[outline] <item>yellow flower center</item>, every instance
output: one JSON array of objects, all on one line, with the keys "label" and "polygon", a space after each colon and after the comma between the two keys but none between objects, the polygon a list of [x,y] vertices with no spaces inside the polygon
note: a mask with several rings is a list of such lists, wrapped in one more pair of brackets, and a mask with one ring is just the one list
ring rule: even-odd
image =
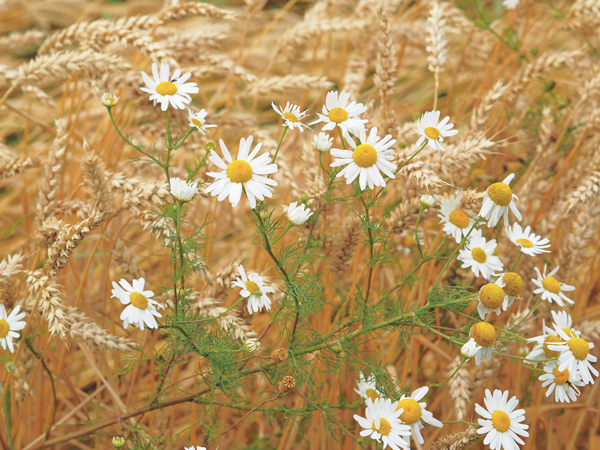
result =
[{"label": "yellow flower center", "polygon": [[352,157],[355,163],[360,167],[365,168],[373,166],[377,161],[378,157],[377,152],[373,146],[366,144],[362,144],[357,146],[353,153]]},{"label": "yellow flower center", "polygon": [[[566,328],[564,328],[561,330],[571,338],[576,338],[578,337],[576,333],[572,329]],[[564,343],[564,340],[563,341]]]},{"label": "yellow flower center", "polygon": [[415,245],[416,245],[416,239],[412,235],[410,236],[406,236],[402,238],[402,245],[405,247],[411,247]]},{"label": "yellow flower center", "polygon": [[578,360],[585,360],[589,353],[589,345],[587,341],[582,338],[573,338],[568,341],[568,345],[574,357]]},{"label": "yellow flower center", "polygon": [[492,424],[495,429],[502,433],[503,433],[509,430],[511,423],[509,416],[506,412],[500,410],[496,410],[492,415]]},{"label": "yellow flower center", "polygon": [[472,255],[473,259],[479,263],[485,263],[487,259],[487,256],[485,252],[482,248],[478,247],[477,247],[472,250]]},{"label": "yellow flower center", "polygon": [[391,432],[391,424],[385,418],[381,418],[380,421],[380,427],[378,428],[377,429],[376,424],[374,421],[372,425],[372,430],[375,431],[379,432],[381,435],[386,436]]},{"label": "yellow flower center", "polygon": [[487,308],[494,310],[499,308],[503,304],[504,300],[504,291],[497,285],[493,283],[488,283],[481,288],[479,292],[479,299],[482,305]]},{"label": "yellow flower center", "polygon": [[230,180],[235,183],[245,183],[249,181],[252,177],[253,173],[252,168],[248,162],[241,160],[235,160],[229,164],[226,170],[227,175]]},{"label": "yellow flower center", "polygon": [[194,117],[194,118],[191,119],[191,123],[200,129],[203,128],[203,124],[202,121]]},{"label": "yellow flower center", "polygon": [[560,337],[551,335],[547,335],[544,341],[543,348],[546,359],[554,358],[559,356],[560,352],[558,351],[554,351],[549,349],[549,345],[552,345],[556,343],[564,342]]},{"label": "yellow flower center", "polygon": [[10,330],[10,327],[9,323],[5,320],[0,320],[0,338],[5,338],[7,337]]},{"label": "yellow flower center", "polygon": [[470,335],[475,341],[479,345],[487,348],[492,346],[496,340],[497,336],[495,329],[491,324],[484,322],[479,322],[472,326],[470,331]]},{"label": "yellow flower center", "polygon": [[398,406],[396,410],[402,409],[404,410],[400,418],[405,424],[410,425],[415,423],[420,420],[422,413],[421,407],[417,401],[411,398],[407,398],[400,401]]},{"label": "yellow flower center", "polygon": [[246,288],[252,295],[256,294],[258,295],[262,295],[259,287],[258,284],[252,281],[248,280],[245,284]]},{"label": "yellow flower center", "polygon": [[511,203],[512,199],[512,192],[511,188],[507,185],[501,182],[497,182],[488,187],[487,192],[489,197],[495,204],[503,207],[507,206]]},{"label": "yellow flower center", "polygon": [[555,383],[559,385],[563,385],[569,380],[570,374],[568,368],[563,371],[559,371],[559,366],[557,365],[553,370],[553,374],[555,378]]},{"label": "yellow flower center", "polygon": [[559,282],[553,277],[546,277],[542,282],[542,284],[545,290],[549,291],[549,292],[557,294],[561,292],[561,287]]},{"label": "yellow flower center", "polygon": [[146,310],[148,307],[148,299],[142,294],[138,292],[134,292],[130,294],[130,300],[132,305],[141,310]]},{"label": "yellow flower center", "polygon": [[523,288],[524,284],[523,280],[521,276],[517,274],[512,272],[508,272],[502,276],[502,280],[505,285],[503,289],[506,294],[513,297],[517,297],[521,295]]},{"label": "yellow flower center", "polygon": [[340,108],[334,108],[329,112],[328,116],[331,121],[338,124],[343,122],[348,119],[348,114],[344,109]]},{"label": "yellow flower center", "polygon": [[523,248],[531,248],[533,247],[533,243],[529,240],[524,238],[521,238],[516,240],[516,242],[520,244]]},{"label": "yellow flower center", "polygon": [[435,140],[438,140],[441,134],[441,133],[437,128],[433,127],[429,127],[425,128],[424,132],[428,138]]},{"label": "yellow flower center", "polygon": [[159,83],[156,89],[158,94],[163,95],[173,95],[177,93],[177,86],[173,83],[169,81],[166,81]]},{"label": "yellow flower center", "polygon": [[294,114],[287,112],[285,113],[283,113],[283,117],[287,120],[291,122],[299,122],[299,120]]},{"label": "yellow flower center", "polygon": [[373,389],[369,388],[367,389],[366,389],[365,393],[374,403],[376,399],[380,398],[380,397],[377,391]]},{"label": "yellow flower center", "polygon": [[453,224],[459,228],[464,229],[468,227],[470,223],[470,220],[468,215],[464,210],[460,209],[456,209],[449,214],[449,221]]}]

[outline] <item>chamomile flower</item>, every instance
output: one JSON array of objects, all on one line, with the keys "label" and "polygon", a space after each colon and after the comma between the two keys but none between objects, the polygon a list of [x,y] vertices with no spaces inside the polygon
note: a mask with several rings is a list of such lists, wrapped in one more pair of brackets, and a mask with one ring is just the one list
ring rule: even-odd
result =
[{"label": "chamomile flower", "polygon": [[444,138],[458,134],[458,130],[451,130],[455,126],[451,123],[448,123],[451,117],[447,116],[441,121],[439,121],[440,111],[428,111],[423,114],[417,123],[417,128],[413,128],[420,136],[420,137],[415,145],[420,146],[427,140],[429,146],[435,149],[439,148],[440,150],[445,151],[440,142],[444,142]]},{"label": "chamomile flower", "polygon": [[173,196],[173,197],[181,202],[189,202],[198,191],[197,184],[196,182],[190,183],[188,185],[188,182],[179,178],[170,178],[170,192]]},{"label": "chamomile flower", "polygon": [[518,444],[524,445],[524,441],[518,436],[528,437],[529,433],[526,431],[530,426],[522,423],[525,419],[525,409],[514,410],[520,401],[515,396],[508,400],[508,391],[495,390],[493,394],[486,388],[484,400],[485,408],[475,403],[476,412],[484,419],[478,419],[478,423],[482,426],[477,431],[478,434],[485,434],[484,445],[490,445],[491,450],[513,450],[518,449]]},{"label": "chamomile flower", "polygon": [[320,133],[314,135],[313,139],[312,144],[315,148],[317,150],[324,153],[329,151],[333,144],[333,137],[330,137],[327,133],[323,132],[318,132]]},{"label": "chamomile flower", "polygon": [[460,196],[456,195],[446,199],[441,197],[440,204],[440,212],[437,216],[441,218],[440,223],[444,223],[443,230],[446,234],[453,237],[458,245],[468,233],[474,223],[472,216],[469,212],[461,208],[461,203]]},{"label": "chamomile flower", "polygon": [[401,397],[397,409],[402,409],[403,411],[400,417],[400,420],[412,428],[415,438],[421,444],[425,443],[419,430],[425,428],[421,420],[430,425],[441,428],[444,425],[440,421],[434,418],[432,413],[426,410],[426,402],[419,402],[427,393],[429,388],[427,386],[416,389],[409,397],[405,395]]},{"label": "chamomile flower", "polygon": [[528,342],[535,344],[531,352],[525,357],[524,362],[532,365],[537,366],[538,361],[559,357],[560,352],[550,350],[549,346],[557,343],[564,342],[558,335],[554,328],[555,325],[570,335],[578,336],[581,334],[577,331],[572,329],[572,319],[570,315],[564,311],[551,311],[553,319],[553,323],[550,327],[545,325],[545,321],[543,321],[543,334],[529,339]]},{"label": "chamomile flower", "polygon": [[418,243],[420,246],[424,246],[423,233],[421,232],[417,232],[415,237],[415,234],[408,234],[401,236],[400,240],[400,244],[397,248],[397,250],[402,252],[405,257],[409,255],[417,246],[417,237],[418,239]]},{"label": "chamomile flower", "polygon": [[299,226],[305,223],[310,217],[313,214],[307,206],[303,203],[299,205],[297,202],[292,202],[287,208],[286,215],[291,224]]},{"label": "chamomile flower", "polygon": [[354,389],[356,393],[366,400],[370,398],[373,402],[381,397],[381,393],[377,387],[375,377],[372,373],[366,380],[362,371],[359,375],[359,379],[357,382],[357,388]]},{"label": "chamomile flower", "polygon": [[547,266],[544,264],[543,275],[536,266],[535,268],[537,275],[537,279],[532,279],[532,282],[538,287],[532,292],[535,294],[542,294],[542,300],[547,300],[549,303],[556,302],[559,306],[564,307],[566,302],[573,305],[574,301],[568,298],[564,293],[565,292],[575,291],[575,287],[560,282],[553,277],[559,269],[559,265],[548,274],[546,274]]},{"label": "chamomile flower", "polygon": [[516,273],[512,272],[508,272],[500,275],[495,284],[499,286],[504,292],[504,300],[502,308],[505,312],[517,298],[521,298],[524,284],[522,277]]},{"label": "chamomile flower", "polygon": [[459,252],[458,260],[462,261],[461,268],[470,268],[476,276],[482,275],[486,280],[490,280],[493,273],[503,270],[503,265],[499,257],[493,255],[497,245],[495,239],[487,241],[482,235],[481,229],[474,229],[469,236],[469,242]]},{"label": "chamomile flower", "polygon": [[511,174],[501,182],[494,183],[487,188],[479,215],[484,219],[488,219],[487,227],[492,227],[496,226],[500,219],[504,217],[505,226],[509,226],[508,219],[508,210],[510,208],[519,221],[522,217],[515,204],[514,200],[518,200],[518,197],[513,193],[509,185],[515,175]]},{"label": "chamomile flower", "polygon": [[591,364],[597,362],[597,357],[589,353],[594,347],[593,343],[587,341],[574,333],[570,330],[563,330],[555,325],[554,327],[559,336],[564,342],[547,345],[549,349],[555,351],[560,352],[558,359],[559,366],[558,370],[562,372],[568,368],[569,373],[580,378],[584,384],[594,384],[594,380],[593,376],[598,377],[599,373]]},{"label": "chamomile flower", "polygon": [[206,123],[207,110],[203,109],[197,112],[195,112],[188,108],[188,116],[189,124],[190,128],[195,128],[199,131],[204,135],[206,135],[207,129],[212,127],[216,127],[218,125],[210,125]]},{"label": "chamomile flower", "polygon": [[131,324],[137,326],[144,331],[144,326],[150,329],[158,328],[158,324],[155,317],[163,317],[157,310],[157,307],[164,308],[159,303],[151,299],[154,295],[153,291],[144,290],[145,278],[133,279],[132,285],[124,279],[121,279],[119,283],[112,282],[113,289],[111,298],[116,297],[124,305],[128,305],[119,316],[124,322],[125,329]]},{"label": "chamomile flower", "polygon": [[354,418],[363,429],[359,434],[364,437],[370,436],[373,439],[379,442],[383,442],[383,449],[387,448],[388,446],[394,450],[409,449],[409,444],[407,441],[411,432],[411,427],[401,422],[399,418],[403,412],[403,409],[397,409],[398,403],[386,398],[379,398],[374,401],[369,398],[366,401],[366,409],[364,418],[355,414]]},{"label": "chamomile flower", "polygon": [[157,102],[161,103],[161,110],[166,111],[170,104],[175,109],[184,109],[186,104],[191,103],[191,98],[190,94],[195,94],[199,92],[197,84],[193,82],[185,83],[191,77],[191,73],[187,73],[181,77],[181,70],[177,68],[171,77],[170,74],[170,69],[168,64],[161,64],[160,73],[156,63],[152,63],[152,67],[153,79],[142,71],[142,76],[146,86],[141,88],[142,91],[151,94],[149,100],[153,101],[155,106]]},{"label": "chamomile flower", "polygon": [[[482,359],[487,360],[491,359],[495,342],[497,338],[497,334],[495,329],[491,324],[484,322],[480,322],[473,325],[470,330],[469,336],[479,348],[474,355],[475,359],[476,365],[480,365]],[[470,344],[468,348],[474,345],[468,343],[464,345]]]},{"label": "chamomile flower", "polygon": [[303,132],[303,127],[309,129],[309,127],[301,121],[307,114],[308,109],[302,112],[301,111],[300,106],[292,104],[287,102],[285,108],[279,107],[272,103],[272,106],[276,113],[280,115],[284,120],[283,126],[286,126],[290,129],[298,128],[300,132]]},{"label": "chamomile flower", "polygon": [[481,319],[485,321],[486,314],[494,312],[498,315],[500,315],[502,305],[503,305],[505,298],[504,292],[501,287],[493,283],[488,283],[480,288],[478,298],[479,303],[477,309]]},{"label": "chamomile flower", "polygon": [[257,339],[253,338],[250,338],[245,340],[243,348],[247,351],[251,353],[253,353],[257,351],[260,347],[261,346],[261,342]]},{"label": "chamomile flower", "polygon": [[219,142],[225,161],[212,149],[208,159],[223,171],[219,172],[206,172],[209,177],[216,178],[214,182],[206,188],[206,192],[221,201],[228,197],[230,202],[234,207],[238,205],[244,190],[253,210],[256,206],[256,199],[263,200],[267,197],[272,197],[273,188],[270,186],[276,186],[277,182],[265,176],[277,172],[278,166],[272,163],[270,155],[266,153],[256,157],[262,145],[259,142],[251,153],[250,150],[253,140],[252,135],[246,139],[241,138],[237,159],[233,160],[222,139]]},{"label": "chamomile flower", "polygon": [[420,198],[420,207],[424,209],[427,209],[433,207],[436,201],[436,197],[434,195],[428,194],[423,194]]},{"label": "chamomile flower", "polygon": [[248,298],[248,302],[247,306],[249,314],[260,311],[263,307],[268,311],[271,307],[271,301],[267,294],[274,292],[274,288],[265,285],[262,277],[255,273],[249,273],[247,276],[242,264],[238,268],[240,275],[232,283],[232,287],[237,287],[241,288],[240,295],[245,298]]},{"label": "chamomile flower", "polygon": [[544,374],[539,377],[539,381],[543,381],[542,387],[548,386],[546,393],[546,397],[549,397],[554,391],[555,395],[555,401],[558,403],[570,403],[570,401],[577,401],[577,397],[580,393],[576,386],[584,386],[584,383],[579,380],[566,369],[560,372],[558,363],[555,361],[548,361],[544,367]]},{"label": "chamomile flower", "polygon": [[105,107],[110,108],[111,108],[117,104],[120,98],[113,94],[109,93],[104,93],[101,97],[101,102]]},{"label": "chamomile flower", "polygon": [[377,135],[377,128],[373,127],[367,137],[365,130],[359,130],[358,135],[360,143],[357,145],[354,140],[347,133],[345,136],[348,143],[353,150],[347,150],[332,148],[330,154],[336,158],[330,167],[346,166],[337,174],[338,177],[345,176],[347,184],[351,184],[358,177],[359,185],[361,190],[366,190],[367,184],[371,190],[376,186],[385,186],[386,184],[381,172],[391,178],[395,178],[394,173],[397,166],[391,162],[394,158],[393,152],[391,148],[396,142],[390,134],[380,139]]},{"label": "chamomile flower", "polygon": [[503,0],[502,4],[506,9],[510,10],[514,9],[520,4],[520,0]]},{"label": "chamomile flower", "polygon": [[26,315],[24,312],[20,313],[20,305],[15,306],[11,313],[7,315],[7,312],[4,305],[0,303],[0,345],[5,350],[8,348],[11,353],[14,353],[14,346],[13,339],[18,339],[20,335],[19,331],[24,329],[26,325],[26,322],[22,320]]},{"label": "chamomile flower", "polygon": [[360,103],[353,102],[349,103],[350,93],[343,91],[339,93],[336,91],[331,91],[327,93],[325,105],[323,107],[323,114],[317,113],[319,119],[309,125],[324,122],[323,131],[333,130],[338,126],[343,132],[347,132],[357,136],[359,130],[365,130],[364,124],[368,121],[365,119],[361,119],[357,116],[367,111],[367,107]]},{"label": "chamomile flower", "polygon": [[550,250],[546,250],[551,246],[549,239],[536,235],[531,232],[531,227],[527,226],[524,231],[518,223],[514,223],[512,227],[507,227],[506,234],[511,241],[520,248],[523,253],[531,256],[535,256],[544,253],[550,253]]}]

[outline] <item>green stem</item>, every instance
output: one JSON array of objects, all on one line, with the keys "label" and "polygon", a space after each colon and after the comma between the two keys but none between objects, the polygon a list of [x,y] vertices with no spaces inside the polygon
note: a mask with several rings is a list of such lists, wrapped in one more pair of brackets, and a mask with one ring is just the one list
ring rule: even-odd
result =
[{"label": "green stem", "polygon": [[328,177],[330,174],[330,172],[324,167],[322,159],[323,153],[321,152],[319,152],[319,160],[320,166],[324,172]]},{"label": "green stem", "polygon": [[413,155],[408,158],[408,160],[398,167],[394,173],[395,175],[414,158],[427,146],[428,142],[429,141],[426,141],[419,150],[414,153]]},{"label": "green stem", "polygon": [[430,385],[429,384],[429,388],[436,387],[440,387],[444,385],[454,377],[468,359],[467,359],[463,357],[463,358],[460,364],[454,371],[446,380],[441,383],[434,383]]},{"label": "green stem", "polygon": [[190,127],[190,128],[186,134],[179,143],[177,143],[173,149],[175,150],[180,148],[196,128],[194,127]]},{"label": "green stem", "polygon": [[341,129],[338,124],[337,127],[341,141],[343,149],[346,150],[345,143],[342,133]]},{"label": "green stem", "polygon": [[520,259],[523,253],[521,249],[520,252],[516,260],[512,266],[510,270],[510,272],[512,272],[516,266]]},{"label": "green stem", "polygon": [[294,226],[292,223],[288,223],[287,227],[285,229],[272,243],[272,245],[275,245],[290,229]]},{"label": "green stem", "polygon": [[422,213],[425,209],[421,206],[419,210],[418,216],[416,221],[415,232],[415,238],[419,254],[422,259],[423,255],[419,240],[418,231],[419,224],[421,217]]},{"label": "green stem", "polygon": [[273,158],[272,163],[275,163],[275,161],[277,157],[282,144],[283,140],[288,128],[286,125],[284,128],[283,126],[283,132],[282,132],[280,140],[276,150],[275,154]]},{"label": "green stem", "polygon": [[442,421],[443,424],[465,424],[478,427],[481,426],[477,423],[466,421]]},{"label": "green stem", "polygon": [[107,108],[110,119],[114,127],[118,134],[124,142],[133,148],[139,151],[141,147],[142,146],[137,146],[130,140],[125,137],[124,137],[116,123],[112,114],[111,108]]}]

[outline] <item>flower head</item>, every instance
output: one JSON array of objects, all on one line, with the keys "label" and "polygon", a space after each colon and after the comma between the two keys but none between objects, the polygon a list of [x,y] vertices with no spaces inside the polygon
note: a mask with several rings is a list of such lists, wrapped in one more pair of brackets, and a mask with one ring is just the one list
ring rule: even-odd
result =
[{"label": "flower head", "polygon": [[[497,335],[495,328],[491,324],[484,322],[478,322],[471,327],[469,335],[470,337],[480,348],[475,351],[475,359],[476,365],[480,365],[482,359],[487,360],[491,359],[492,354]],[[472,343],[468,345],[467,349],[475,347]]]},{"label": "flower head", "polygon": [[436,201],[436,197],[433,195],[427,194],[423,194],[420,198],[420,207],[424,209],[426,209],[430,208],[434,205]]},{"label": "flower head", "polygon": [[562,372],[566,370],[585,384],[593,384],[594,380],[593,376],[598,377],[599,373],[591,364],[597,362],[597,357],[589,352],[594,348],[594,344],[584,339],[570,330],[564,330],[554,325],[555,330],[563,341],[548,345],[549,350],[560,352],[558,360],[559,365],[558,370]]},{"label": "flower head", "polygon": [[420,444],[424,443],[420,430],[424,428],[424,426],[421,420],[430,425],[441,428],[444,425],[440,421],[434,418],[432,413],[426,409],[426,402],[419,402],[427,393],[429,389],[427,386],[416,389],[409,397],[405,395],[400,398],[397,408],[403,410],[400,419],[402,422],[410,426],[413,430],[415,437]]},{"label": "flower head", "polygon": [[521,298],[524,284],[522,277],[516,273],[512,272],[508,272],[500,275],[495,284],[501,288],[504,294],[504,301],[502,305],[502,308],[505,312],[517,298]]},{"label": "flower head", "polygon": [[101,97],[101,102],[105,107],[110,108],[111,108],[117,104],[120,98],[110,93],[104,93]]},{"label": "flower head", "polygon": [[549,346],[561,342],[565,342],[558,334],[555,330],[555,326],[565,331],[570,335],[579,336],[580,333],[572,329],[573,320],[567,312],[563,311],[551,311],[553,322],[552,326],[546,326],[544,320],[543,325],[543,334],[532,338],[527,339],[529,343],[535,343],[531,352],[525,357],[524,362],[535,366],[537,366],[538,361],[559,357],[560,352],[550,350]]},{"label": "flower head", "polygon": [[377,388],[375,376],[372,373],[366,380],[362,371],[359,375],[359,379],[357,382],[357,388],[354,389],[356,393],[366,400],[370,399],[374,401],[382,397],[382,394],[378,388]]},{"label": "flower head", "polygon": [[8,348],[11,353],[14,353],[14,346],[13,339],[18,339],[20,335],[19,331],[24,329],[27,323],[21,319],[26,317],[26,313],[19,313],[20,309],[20,305],[15,306],[11,313],[7,315],[7,312],[4,305],[0,303],[0,345],[5,350]]},{"label": "flower head", "polygon": [[547,267],[545,264],[542,274],[536,266],[537,279],[532,279],[532,282],[538,287],[532,292],[535,294],[542,294],[542,300],[547,300],[549,303],[556,302],[559,306],[564,307],[566,302],[573,305],[574,301],[567,297],[564,293],[565,292],[575,291],[575,287],[558,281],[554,276],[559,269],[559,265],[548,274],[546,274]]},{"label": "flower head", "polygon": [[124,438],[120,436],[114,436],[112,439],[112,444],[114,448],[118,449],[122,448],[125,444],[126,442],[125,438]]},{"label": "flower head", "polygon": [[511,174],[501,182],[494,183],[487,188],[479,215],[485,219],[488,219],[487,227],[492,227],[496,226],[500,219],[504,217],[505,226],[509,226],[508,219],[508,209],[510,208],[519,221],[522,217],[516,206],[514,201],[519,199],[512,191],[509,185],[515,175]]},{"label": "flower head", "polygon": [[500,309],[504,303],[505,295],[501,287],[493,283],[488,283],[480,288],[478,297],[479,303],[477,309],[482,320],[485,320],[486,313],[495,312],[498,316],[500,313]]},{"label": "flower head", "polygon": [[488,241],[482,236],[482,232],[478,229],[474,229],[471,233],[469,242],[459,252],[458,260],[462,261],[462,268],[470,268],[476,276],[482,275],[485,279],[490,280],[493,273],[503,270],[503,265],[499,257],[495,256],[494,252],[496,248],[496,240],[494,239]]},{"label": "flower head", "polygon": [[112,282],[113,289],[111,298],[116,296],[123,305],[128,305],[122,312],[120,317],[124,322],[124,329],[130,324],[137,326],[143,330],[145,325],[151,329],[159,327],[155,317],[163,317],[157,310],[156,307],[164,308],[159,303],[151,299],[155,294],[151,291],[144,290],[145,278],[133,279],[132,285],[124,279],[120,280],[119,284]]},{"label": "flower head", "polygon": [[555,401],[558,403],[570,403],[570,401],[577,401],[577,397],[581,393],[575,386],[584,386],[584,383],[577,378],[577,374],[570,373],[568,369],[560,372],[558,364],[556,361],[549,361],[544,366],[544,374],[539,377],[539,381],[543,381],[542,387],[548,386],[546,397],[549,397],[554,391],[555,395]]},{"label": "flower head", "polygon": [[377,135],[377,128],[372,128],[368,136],[364,130],[359,130],[358,135],[360,143],[357,145],[354,140],[346,132],[345,137],[347,142],[353,150],[348,150],[332,148],[330,154],[336,158],[330,167],[346,166],[337,174],[338,177],[345,176],[347,184],[350,184],[358,178],[360,189],[365,191],[367,184],[371,190],[376,186],[386,186],[386,182],[381,174],[381,172],[391,178],[395,178],[396,165],[391,162],[394,158],[393,152],[391,148],[396,142],[390,134],[380,139]]},{"label": "flower head", "polygon": [[206,192],[221,201],[228,197],[230,202],[234,207],[238,205],[244,190],[247,196],[252,209],[256,208],[256,198],[262,201],[267,197],[271,197],[273,190],[272,186],[276,186],[277,182],[265,176],[277,172],[278,166],[272,163],[270,155],[266,153],[256,157],[262,145],[259,142],[251,153],[250,150],[253,140],[252,136],[241,139],[237,159],[233,160],[222,139],[219,142],[225,161],[219,157],[215,151],[211,150],[209,160],[219,168],[222,172],[206,172],[209,177],[216,178],[214,182],[206,188]]},{"label": "flower head", "polygon": [[394,450],[405,449],[409,449],[409,444],[407,441],[410,435],[410,426],[403,423],[399,418],[404,411],[402,408],[398,409],[398,401],[394,402],[386,398],[379,398],[374,401],[370,398],[366,398],[366,409],[364,418],[355,414],[354,418],[363,429],[359,434],[364,437],[369,436],[373,439],[379,442],[383,442],[383,449],[387,448],[388,446]]},{"label": "flower head", "polygon": [[260,348],[261,344],[259,340],[255,338],[248,338],[244,343],[244,344],[243,348],[247,351],[251,353],[255,352]]},{"label": "flower head", "polygon": [[316,150],[323,152],[328,152],[333,144],[333,138],[328,135],[328,134],[324,132],[320,132],[314,135],[312,143]]},{"label": "flower head", "polygon": [[455,126],[451,123],[448,123],[451,117],[447,116],[441,121],[439,121],[440,111],[428,111],[423,114],[417,123],[417,128],[414,129],[420,136],[416,144],[418,146],[422,145],[427,140],[429,146],[435,149],[438,148],[443,151],[445,150],[440,143],[444,141],[444,137],[452,136],[457,134],[459,130],[451,130]]},{"label": "flower head", "polygon": [[181,70],[177,68],[171,77],[170,74],[170,69],[168,64],[161,64],[160,73],[156,63],[152,63],[152,69],[153,79],[142,71],[142,76],[146,86],[141,88],[142,91],[151,94],[149,100],[153,101],[155,106],[157,102],[160,102],[162,111],[166,111],[170,104],[175,109],[184,109],[186,104],[191,103],[191,98],[190,94],[195,94],[200,91],[195,82],[185,83],[191,77],[191,73],[187,73],[181,77]]},{"label": "flower head", "polygon": [[306,118],[308,109],[302,112],[300,106],[287,102],[285,108],[279,107],[272,103],[272,106],[276,113],[280,115],[284,120],[283,126],[286,126],[292,130],[295,128],[298,128],[300,132],[303,132],[303,128],[309,129],[309,127],[301,121],[305,116]]},{"label": "flower head", "polygon": [[197,112],[193,112],[189,107],[188,109],[188,116],[189,124],[190,128],[195,128],[201,132],[206,136],[207,129],[212,127],[216,127],[216,125],[210,125],[206,123],[207,110],[203,109]]},{"label": "flower head", "polygon": [[454,238],[457,244],[460,244],[463,239],[468,233],[474,224],[472,213],[461,208],[461,201],[460,196],[456,195],[447,199],[443,198],[440,201],[440,212],[437,216],[441,218],[440,223],[444,223],[443,230],[445,233]]},{"label": "flower head", "polygon": [[531,227],[527,226],[524,231],[519,224],[515,223],[512,227],[507,227],[506,232],[509,239],[520,248],[523,253],[531,256],[535,256],[544,253],[550,253],[550,250],[546,249],[550,247],[549,239],[545,238],[543,239],[539,236],[531,232]]},{"label": "flower head", "polygon": [[188,185],[188,182],[179,178],[170,178],[170,192],[176,200],[178,200],[181,202],[189,202],[198,191],[197,184],[196,182],[190,183]]},{"label": "flower head", "polygon": [[310,217],[313,213],[302,202],[299,206],[297,202],[292,202],[287,208],[286,215],[289,221],[294,225],[299,226],[305,223]]},{"label": "flower head", "polygon": [[240,295],[245,298],[248,298],[248,302],[247,306],[249,314],[260,311],[264,307],[266,311],[270,310],[271,305],[271,301],[267,294],[274,292],[274,288],[265,285],[262,277],[255,273],[249,273],[247,276],[245,270],[241,264],[238,269],[240,275],[232,283],[232,287],[237,287],[241,288]]},{"label": "flower head", "polygon": [[350,93],[343,91],[339,93],[336,91],[329,91],[326,97],[326,101],[321,114],[317,113],[319,119],[310,125],[322,122],[324,122],[323,131],[332,130],[339,126],[342,131],[357,135],[360,130],[364,130],[364,124],[368,121],[365,119],[361,119],[357,116],[367,111],[367,107],[360,103],[353,102],[349,103]]},{"label": "flower head", "polygon": [[477,431],[478,434],[485,434],[484,445],[490,445],[491,450],[514,450],[518,448],[517,443],[524,445],[524,441],[518,436],[528,437],[529,433],[526,430],[530,427],[522,423],[525,419],[525,410],[521,409],[515,410],[519,401],[515,396],[508,400],[508,391],[495,390],[493,394],[486,388],[484,400],[485,408],[475,403],[476,412],[484,419],[477,419],[481,427]]}]

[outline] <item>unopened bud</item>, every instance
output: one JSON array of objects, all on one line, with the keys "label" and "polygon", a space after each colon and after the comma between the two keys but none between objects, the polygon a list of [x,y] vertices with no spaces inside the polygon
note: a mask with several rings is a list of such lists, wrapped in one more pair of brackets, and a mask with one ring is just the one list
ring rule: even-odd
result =
[{"label": "unopened bud", "polygon": [[285,376],[281,382],[280,387],[280,392],[286,392],[294,388],[296,384],[294,377],[287,375],[289,376]]},{"label": "unopened bud", "polygon": [[280,348],[275,350],[271,353],[271,359],[277,362],[282,362],[288,359],[288,353],[286,349],[284,348]]},{"label": "unopened bud", "polygon": [[216,148],[216,143],[213,141],[208,141],[205,145],[205,149],[208,151],[215,150]]},{"label": "unopened bud", "polygon": [[120,449],[121,448],[125,445],[126,441],[125,438],[118,436],[114,436],[112,439],[112,444],[116,449]]}]

